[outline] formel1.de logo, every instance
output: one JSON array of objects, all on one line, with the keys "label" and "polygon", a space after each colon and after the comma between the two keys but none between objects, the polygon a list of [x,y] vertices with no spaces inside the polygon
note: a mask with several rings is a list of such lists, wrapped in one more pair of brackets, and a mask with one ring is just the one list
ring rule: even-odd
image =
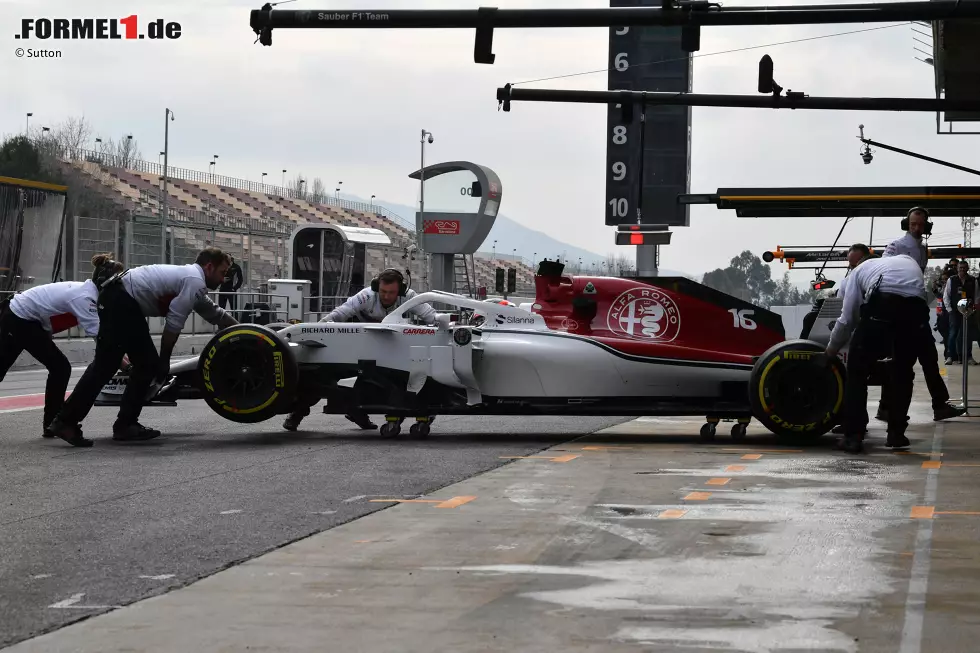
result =
[{"label": "formel1.de logo", "polygon": [[613,301],[607,316],[607,326],[610,331],[639,340],[648,340],[665,343],[673,341],[679,333],[681,321],[680,313],[676,302],[659,289],[646,287],[632,289],[624,292]]}]

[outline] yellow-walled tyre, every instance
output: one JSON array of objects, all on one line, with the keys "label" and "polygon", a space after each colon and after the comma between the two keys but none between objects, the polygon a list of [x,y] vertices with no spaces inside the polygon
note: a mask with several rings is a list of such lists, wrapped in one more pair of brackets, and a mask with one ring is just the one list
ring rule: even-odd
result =
[{"label": "yellow-walled tyre", "polygon": [[211,409],[224,418],[239,423],[257,423],[288,411],[298,388],[298,367],[293,353],[275,331],[259,325],[239,324],[221,330],[208,342],[199,359],[198,370],[203,398]]},{"label": "yellow-walled tyre", "polygon": [[826,433],[839,423],[844,398],[845,368],[840,359],[833,359],[827,364],[822,364],[813,357],[824,352],[824,347],[813,341],[798,339],[783,342],[773,346],[756,361],[750,378],[749,391],[753,414],[765,427],[778,436],[803,437],[818,437]]}]

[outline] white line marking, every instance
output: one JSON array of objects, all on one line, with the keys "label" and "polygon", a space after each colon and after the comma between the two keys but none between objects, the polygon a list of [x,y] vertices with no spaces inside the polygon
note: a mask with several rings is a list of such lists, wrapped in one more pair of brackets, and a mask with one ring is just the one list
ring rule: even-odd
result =
[{"label": "white line marking", "polygon": [[79,605],[79,603],[86,593],[77,593],[68,598],[48,606],[48,608],[57,609],[96,609],[117,608],[122,607],[117,605]]},{"label": "white line marking", "polygon": [[39,410],[43,408],[43,406],[38,406],[34,407],[26,407],[10,409],[0,409],[0,414],[3,414],[28,411]]},{"label": "white line marking", "polygon": [[233,509],[231,510],[222,511],[218,514],[225,515],[234,514],[243,512],[239,509]]},{"label": "white line marking", "polygon": [[345,503],[352,503],[363,499],[368,498],[369,495],[359,495],[351,497],[350,497],[342,501]]},{"label": "white line marking", "polygon": [[330,515],[335,514],[338,512],[335,510],[329,510],[325,511],[315,512],[312,514],[325,515]]},{"label": "white line marking", "polygon": [[[919,653],[921,649],[926,596],[931,562],[931,543],[934,519],[918,519],[919,527],[917,533],[905,609],[905,616],[899,653]],[[927,475],[924,496],[922,505],[934,506],[936,501],[939,469],[929,469]],[[944,429],[944,423],[938,422],[935,428],[932,453],[936,454],[941,452]]]},{"label": "white line marking", "polygon": [[142,579],[159,580],[165,580],[170,579],[175,577],[175,574],[164,574],[162,575],[151,576],[149,575],[141,575],[138,577]]},{"label": "white line marking", "polygon": [[85,593],[77,593],[68,598],[48,606],[49,608],[62,609],[72,607],[76,604],[80,602],[85,595]]},{"label": "white line marking", "polygon": [[36,574],[38,575],[34,575],[30,578],[33,580],[38,580],[52,577],[54,575],[52,574]]}]

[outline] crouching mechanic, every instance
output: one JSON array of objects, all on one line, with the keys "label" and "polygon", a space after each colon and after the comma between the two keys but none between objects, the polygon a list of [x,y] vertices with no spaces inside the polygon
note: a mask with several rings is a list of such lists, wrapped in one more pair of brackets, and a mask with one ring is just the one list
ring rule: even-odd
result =
[{"label": "crouching mechanic", "polygon": [[[929,332],[929,310],[923,276],[917,261],[906,255],[896,255],[891,257],[872,259],[865,257],[855,268],[848,283],[841,316],[834,326],[825,354],[835,357],[850,338],[843,412],[843,448],[852,453],[860,452],[867,421],[868,378],[875,361],[889,358],[888,429],[886,447],[908,447],[910,443],[905,434],[908,423],[906,416],[911,402],[915,363],[918,355],[917,346]],[[855,245],[850,249],[868,251],[865,245]]]},{"label": "crouching mechanic", "polygon": [[[381,323],[384,318],[417,294],[414,290],[409,289],[401,272],[396,269],[390,268],[383,271],[366,287],[322,318],[319,322],[342,322]],[[284,422],[283,427],[288,430],[295,431],[304,417],[309,415],[311,406],[316,404],[319,399],[311,396],[297,400],[297,407],[292,411]],[[435,323],[437,313],[429,303],[421,303],[410,309],[409,314],[417,317],[426,324],[431,325]],[[377,428],[366,413],[356,411],[344,416],[363,429],[373,429]]]},{"label": "crouching mechanic", "polygon": [[[146,397],[154,380],[163,382],[168,377],[173,349],[191,311],[197,312],[203,319],[222,328],[239,323],[232,316],[213,303],[206,293],[218,288],[230,265],[229,255],[216,248],[207,248],[200,252],[195,263],[188,265],[155,264],[134,268],[107,281],[97,299],[100,328],[93,362],[89,365],[62,409],[48,428],[52,434],[67,440],[73,428],[85,418],[102,388],[112,377],[124,355],[128,354],[132,367],[130,380],[122,397],[117,419],[113,427],[113,439],[124,441],[146,440],[160,436],[159,431],[142,426],[138,421]],[[166,321],[158,354],[151,336],[146,317],[165,317]],[[69,440],[74,446],[91,446],[91,440]]]},{"label": "crouching mechanic", "polygon": [[[100,327],[96,304],[101,285],[109,278],[123,269],[123,265],[113,260],[111,254],[99,254],[90,259],[93,266],[92,278],[83,282],[72,281],[44,284],[16,294],[0,304],[0,382],[24,349],[48,370],[42,427],[44,435],[50,437],[46,430],[63,405],[71,372],[71,364],[53,340],[53,335],[79,325],[89,337],[97,337]],[[81,431],[77,428],[65,433],[69,442],[81,438]]]}]

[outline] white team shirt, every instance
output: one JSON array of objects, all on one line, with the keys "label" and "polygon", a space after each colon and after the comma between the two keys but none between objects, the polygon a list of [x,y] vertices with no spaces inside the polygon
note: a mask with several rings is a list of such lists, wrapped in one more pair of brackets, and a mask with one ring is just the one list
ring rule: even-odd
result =
[{"label": "white team shirt", "polygon": [[98,336],[100,322],[97,307],[98,289],[92,280],[84,282],[73,281],[43,284],[14,295],[10,302],[10,310],[18,317],[25,320],[39,322],[45,330],[51,333],[59,333],[75,326],[80,326],[90,337]]},{"label": "white team shirt", "polygon": [[860,320],[860,309],[871,289],[880,281],[879,292],[909,297],[918,297],[927,303],[927,297],[923,275],[917,261],[908,255],[900,254],[885,258],[869,259],[857,266],[849,275],[850,279],[846,286],[847,291],[844,299],[841,316],[837,319],[831,334],[829,346],[839,350],[847,341]]},{"label": "white team shirt", "polygon": [[917,239],[910,233],[906,233],[905,235],[891,242],[886,248],[883,257],[889,257],[899,255],[907,255],[913,258],[918,264],[921,270],[924,271],[928,264],[928,248],[923,244],[921,239]]},{"label": "white team shirt", "polygon": [[196,263],[187,265],[176,265],[158,264],[142,266],[130,269],[122,278],[123,287],[139,304],[145,317],[166,317],[166,330],[173,332],[181,332],[191,311],[196,309],[204,303],[211,304],[202,267]]},{"label": "white team shirt", "polygon": [[[358,321],[372,323],[381,322],[386,316],[394,311],[406,301],[418,295],[414,290],[409,289],[404,297],[398,297],[393,305],[387,308],[382,306],[378,295],[370,287],[366,287],[320,320],[322,322],[338,322],[347,321],[354,317]],[[422,303],[409,310],[409,313],[419,317],[428,324],[433,324],[436,314],[435,308],[426,303]]]}]

